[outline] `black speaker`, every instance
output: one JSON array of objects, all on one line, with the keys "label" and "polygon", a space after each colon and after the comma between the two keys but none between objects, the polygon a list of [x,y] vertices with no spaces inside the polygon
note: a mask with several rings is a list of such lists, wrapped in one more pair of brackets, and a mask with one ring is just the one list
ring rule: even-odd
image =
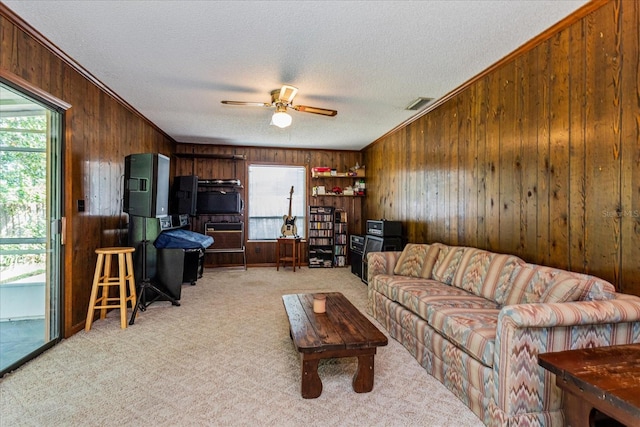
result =
[{"label": "black speaker", "polygon": [[151,153],[143,153],[139,154],[133,154],[125,157],[125,176],[124,205],[123,210],[133,216],[138,216],[150,218],[168,215],[169,185],[169,158],[161,154]]},{"label": "black speaker", "polygon": [[194,175],[188,176],[179,176],[175,177],[172,185],[171,214],[187,214],[193,216],[197,215],[196,214],[198,183],[198,177]]},{"label": "black speaker", "polygon": [[362,253],[358,252],[350,252],[350,258],[351,270],[352,274],[353,274],[361,278],[362,278]]}]

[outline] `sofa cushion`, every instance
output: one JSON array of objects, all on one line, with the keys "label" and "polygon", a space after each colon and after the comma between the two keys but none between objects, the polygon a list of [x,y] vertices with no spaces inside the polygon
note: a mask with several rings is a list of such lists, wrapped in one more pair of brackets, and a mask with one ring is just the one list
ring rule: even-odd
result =
[{"label": "sofa cushion", "polygon": [[615,299],[616,291],[615,286],[609,282],[597,277],[581,273],[571,272],[574,275],[587,281],[582,293],[577,300],[583,301],[606,300]]},{"label": "sofa cushion", "polygon": [[525,303],[551,303],[577,301],[589,298],[607,298],[605,291],[609,289],[604,283],[591,276],[582,275],[551,267],[529,264],[522,264],[515,267],[511,279],[511,289],[505,300],[505,305]]},{"label": "sofa cushion", "polygon": [[511,285],[509,281],[514,268],[519,264],[524,263],[520,258],[511,255],[495,253],[470,247],[464,254],[461,260],[453,280],[453,286],[460,287],[476,295],[495,301],[500,304],[504,303],[506,296]]},{"label": "sofa cushion", "polygon": [[571,275],[562,275],[554,280],[540,297],[540,303],[554,303],[578,301],[583,291],[585,283],[584,281]]},{"label": "sofa cushion", "polygon": [[449,300],[456,296],[469,297],[473,297],[464,290],[447,285],[431,279],[414,278],[409,276],[386,275],[381,274],[376,276],[369,284],[370,288],[382,294],[393,301],[397,302],[421,317],[426,321],[428,318],[428,307],[429,301],[428,297],[433,296],[439,296],[445,300]]},{"label": "sofa cushion", "polygon": [[546,290],[548,284],[554,277],[561,273],[546,272],[541,269],[537,269],[535,265],[529,264],[524,264],[515,267],[512,274],[511,280],[511,289],[505,299],[505,305],[528,303],[536,303],[540,302],[540,298]]},{"label": "sofa cushion", "polygon": [[432,274],[433,279],[437,280],[448,285],[452,284],[453,279],[463,255],[467,248],[454,246],[438,245],[441,247],[433,269]]},{"label": "sofa cushion", "polygon": [[421,277],[427,279],[433,279],[433,269],[440,252],[442,246],[439,244],[431,244],[427,252],[426,256],[420,276]]},{"label": "sofa cushion", "polygon": [[394,270],[394,274],[399,275],[415,277],[421,277],[423,271],[423,267],[426,260],[429,249],[431,245],[423,244],[418,244],[408,243],[403,250],[397,262]]},{"label": "sofa cushion", "polygon": [[499,309],[495,308],[475,308],[449,307],[444,306],[440,307],[433,307],[430,324],[436,330],[481,363],[488,367],[492,367],[494,358],[496,332],[498,319]]},{"label": "sofa cushion", "polygon": [[471,259],[477,254],[489,254],[489,252],[477,248],[469,247],[464,251],[456,268],[452,281],[451,285],[458,287],[463,288],[463,284],[465,276],[465,271]]},{"label": "sofa cushion", "polygon": [[479,308],[497,308],[496,304],[486,299],[472,295],[461,289],[447,285],[431,280],[429,284],[419,283],[398,287],[397,291],[398,295],[398,302],[430,323],[432,310],[436,307]]},{"label": "sofa cushion", "polygon": [[398,302],[398,294],[397,290],[400,285],[404,283],[414,283],[418,279],[408,276],[400,276],[389,274],[379,274],[369,280],[368,287],[382,294],[392,300]]},{"label": "sofa cushion", "polygon": [[[442,308],[471,309],[500,309],[499,305],[493,301],[467,293],[459,295],[455,294],[449,295],[440,295],[436,294],[430,295],[422,295],[420,298],[420,302],[427,306],[427,316],[426,320],[430,323],[434,321],[433,317],[434,312]],[[452,289],[460,289],[454,287]]]}]

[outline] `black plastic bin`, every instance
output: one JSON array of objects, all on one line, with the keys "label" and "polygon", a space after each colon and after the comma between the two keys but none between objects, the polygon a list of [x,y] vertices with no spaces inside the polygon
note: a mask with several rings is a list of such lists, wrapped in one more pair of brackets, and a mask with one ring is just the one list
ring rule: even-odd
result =
[{"label": "black plastic bin", "polygon": [[[203,234],[181,229],[162,231],[153,244],[158,251],[158,274],[162,283],[172,297],[179,299],[181,283],[188,283],[195,285],[198,278],[202,277],[205,248],[213,244],[213,238]],[[182,269],[176,268],[182,265]]]}]

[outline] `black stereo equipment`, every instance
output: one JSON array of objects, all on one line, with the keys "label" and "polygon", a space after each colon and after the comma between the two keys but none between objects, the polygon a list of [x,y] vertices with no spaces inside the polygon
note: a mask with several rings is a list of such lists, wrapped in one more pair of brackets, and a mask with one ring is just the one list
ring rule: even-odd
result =
[{"label": "black stereo equipment", "polygon": [[365,236],[361,235],[350,235],[350,244],[349,248],[350,252],[356,252],[360,254],[362,254],[364,250],[365,238]]},{"label": "black stereo equipment", "polygon": [[142,153],[140,154],[133,154],[125,157],[125,164],[124,197],[123,210],[133,216],[152,218],[166,216],[169,212],[168,206],[169,194],[169,158],[161,154],[153,153]]},{"label": "black stereo equipment", "polygon": [[241,231],[242,229],[243,223],[237,222],[212,222],[205,224],[205,234],[216,231]]},{"label": "black stereo equipment", "polygon": [[197,181],[199,186],[236,186],[240,187],[242,182],[238,179],[209,179],[207,180],[201,180]]},{"label": "black stereo equipment", "polygon": [[402,236],[402,227],[401,222],[397,221],[379,220],[367,220],[366,224],[367,226],[367,235],[380,236],[378,237],[397,236]]},{"label": "black stereo equipment", "polygon": [[189,215],[185,214],[178,215],[172,215],[164,217],[158,218],[159,227],[161,231],[176,229],[180,228],[187,229],[190,224]]},{"label": "black stereo equipment", "polygon": [[238,214],[242,212],[243,208],[243,203],[240,193],[236,192],[212,191],[199,191],[197,194],[197,214]]},{"label": "black stereo equipment", "polygon": [[214,238],[214,242],[207,250],[225,250],[234,249],[238,250],[244,247],[243,223],[218,222],[216,223],[205,223],[205,234]]},{"label": "black stereo equipment", "polygon": [[198,186],[198,177],[194,175],[188,176],[175,176],[172,187],[171,210],[171,214],[187,214],[192,216],[196,216],[196,205]]}]

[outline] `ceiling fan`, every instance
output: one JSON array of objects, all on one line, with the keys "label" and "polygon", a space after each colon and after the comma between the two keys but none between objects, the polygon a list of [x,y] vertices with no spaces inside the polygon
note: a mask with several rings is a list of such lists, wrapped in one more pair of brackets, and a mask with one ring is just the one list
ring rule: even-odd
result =
[{"label": "ceiling fan", "polygon": [[293,105],[292,102],[298,91],[296,87],[288,85],[284,85],[279,89],[271,91],[271,103],[254,102],[232,101],[225,100],[221,101],[223,104],[245,106],[275,107],[276,111],[272,117],[272,124],[284,129],[291,124],[292,120],[291,116],[287,112],[287,108],[291,108],[297,111],[323,115],[328,116],[336,116],[338,111],[329,109],[300,105]]}]

